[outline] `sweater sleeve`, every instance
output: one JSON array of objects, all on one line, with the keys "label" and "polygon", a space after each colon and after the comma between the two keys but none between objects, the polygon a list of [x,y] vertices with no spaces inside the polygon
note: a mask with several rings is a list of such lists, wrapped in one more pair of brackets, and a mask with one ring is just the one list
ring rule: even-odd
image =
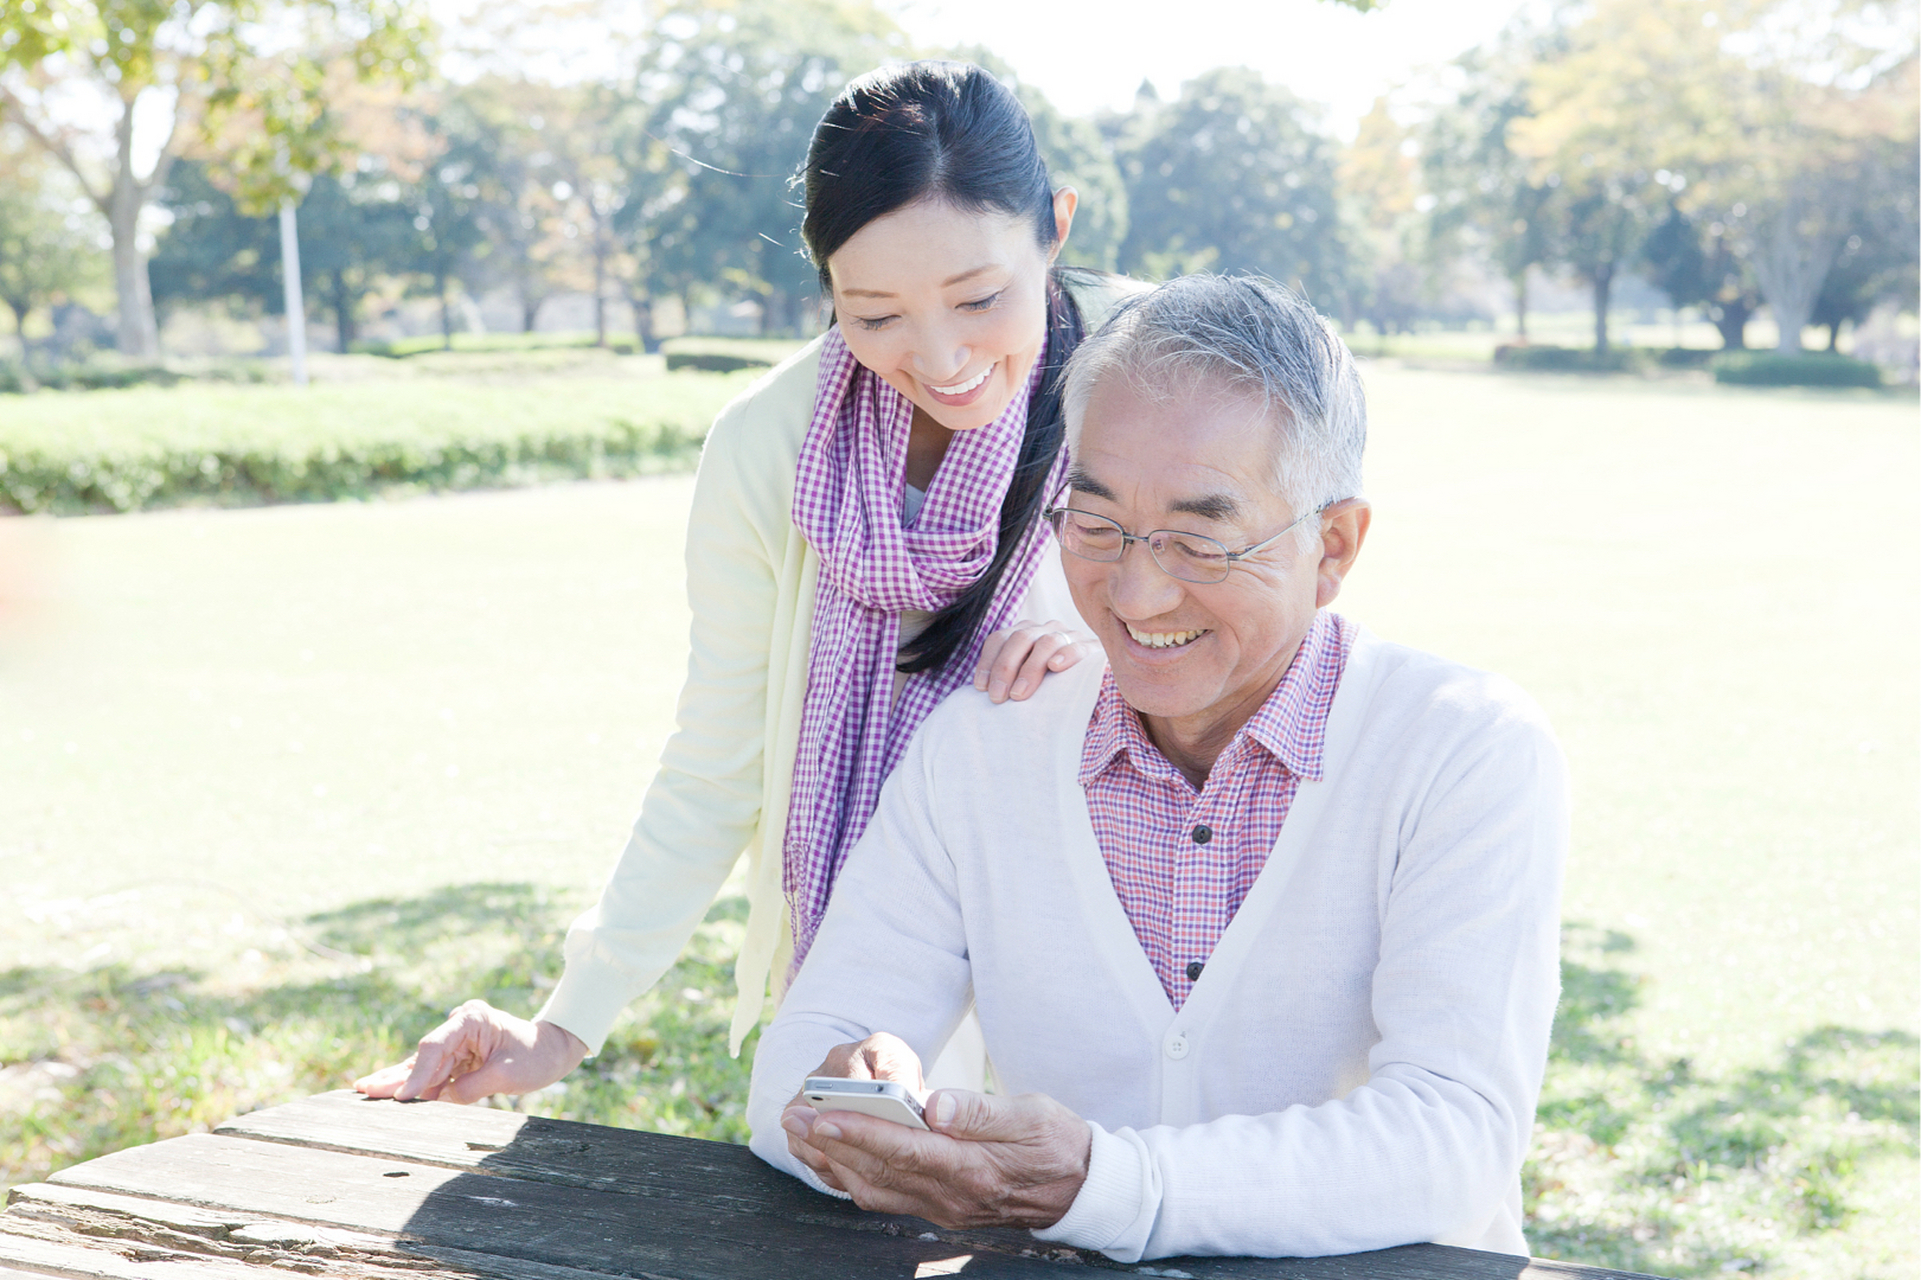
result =
[{"label": "sweater sleeve", "polygon": [[768,1163],[825,1190],[788,1151],[779,1115],[831,1048],[884,1031],[900,1037],[929,1068],[971,1005],[972,989],[954,865],[943,844],[927,800],[925,734],[919,734],[883,788],[875,816],[845,861],[812,950],[756,1048],[748,1106],[752,1150]]},{"label": "sweater sleeve", "polygon": [[762,804],[770,645],[777,602],[777,539],[790,523],[781,466],[780,412],[794,412],[801,389],[811,396],[811,362],[776,370],[775,379],[722,410],[703,450],[691,505],[686,551],[691,650],[675,724],[625,849],[597,903],[573,923],[566,937],[564,974],[538,1016],[572,1032],[597,1054],[621,1009],[659,980],[691,937],[756,828]]},{"label": "sweater sleeve", "polygon": [[1471,1244],[1483,1241],[1512,1190],[1528,1143],[1558,989],[1558,900],[1568,830],[1564,766],[1554,741],[1532,715],[1502,725],[1477,759],[1445,763],[1400,825],[1398,850],[1383,906],[1379,961],[1373,972],[1371,1010],[1379,1036],[1369,1055],[1369,1079],[1340,1099],[1258,1115],[1232,1115],[1193,1125],[1093,1131],[1090,1177],[1067,1215],[1039,1238],[1105,1252],[1122,1262],[1182,1254],[1310,1256],[1363,1251],[1422,1241]]}]

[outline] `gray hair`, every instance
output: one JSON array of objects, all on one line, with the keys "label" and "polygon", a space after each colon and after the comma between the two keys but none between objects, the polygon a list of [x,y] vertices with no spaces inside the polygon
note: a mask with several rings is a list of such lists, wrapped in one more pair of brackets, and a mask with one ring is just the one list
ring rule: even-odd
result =
[{"label": "gray hair", "polygon": [[[1097,385],[1117,371],[1128,377],[1136,390],[1155,397],[1174,395],[1196,384],[1257,401],[1276,434],[1275,480],[1279,493],[1297,516],[1361,494],[1361,465],[1366,433],[1365,396],[1353,357],[1339,337],[1299,294],[1262,277],[1201,275],[1181,277],[1123,302],[1103,326],[1080,344],[1064,373],[1063,412],[1069,449],[1076,453],[1085,412]],[[1298,532],[1303,549],[1320,540],[1319,522],[1303,521]]]}]

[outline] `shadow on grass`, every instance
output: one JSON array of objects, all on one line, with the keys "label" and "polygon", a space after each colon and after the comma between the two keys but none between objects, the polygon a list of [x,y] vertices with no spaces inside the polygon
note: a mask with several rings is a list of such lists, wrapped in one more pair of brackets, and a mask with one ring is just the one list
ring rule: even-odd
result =
[{"label": "shadow on grass", "polygon": [[1679,1277],[1764,1269],[1783,1240],[1844,1226],[1853,1215],[1853,1179],[1862,1163],[1887,1154],[1915,1154],[1917,1040],[1905,1031],[1822,1026],[1785,1045],[1778,1060],[1718,1078],[1704,1076],[1687,1056],[1656,1060],[1641,1052],[1629,1030],[1643,980],[1620,965],[1637,947],[1628,934],[1571,922],[1564,931],[1563,993],[1554,1028],[1534,1154],[1524,1175],[1531,1244],[1538,1255]]},{"label": "shadow on grass", "polygon": [[[210,1127],[237,1113],[345,1085],[371,1069],[398,1060],[457,1003],[476,996],[518,1015],[532,1016],[560,968],[563,931],[579,902],[528,883],[484,883],[443,888],[414,897],[371,900],[309,917],[300,930],[341,957],[319,960],[282,937],[277,955],[236,954],[202,966],[146,970],[126,961],[83,972],[47,965],[0,971],[0,1184],[25,1182],[108,1151]],[[728,898],[717,903],[673,970],[618,1023],[601,1054],[563,1083],[514,1104],[527,1112],[744,1141],[744,1103],[750,1054],[737,1061],[725,1053],[733,949],[745,904]]]}]

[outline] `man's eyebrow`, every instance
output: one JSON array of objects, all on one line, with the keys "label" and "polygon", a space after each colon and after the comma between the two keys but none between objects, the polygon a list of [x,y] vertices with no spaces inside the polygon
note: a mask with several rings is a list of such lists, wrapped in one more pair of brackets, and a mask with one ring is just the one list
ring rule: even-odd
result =
[{"label": "man's eyebrow", "polygon": [[1177,499],[1169,504],[1169,510],[1193,515],[1206,519],[1219,522],[1229,521],[1242,513],[1241,503],[1231,495],[1218,493],[1192,498]]},{"label": "man's eyebrow", "polygon": [[[1177,499],[1169,504],[1169,511],[1193,515],[1209,520],[1223,522],[1231,520],[1242,514],[1242,504],[1230,494],[1217,493],[1191,498]],[[1070,466],[1068,481],[1072,489],[1089,496],[1112,502],[1118,500],[1113,491],[1078,465]]]},{"label": "man's eyebrow", "polygon": [[1109,501],[1117,501],[1116,494],[1077,464],[1070,466],[1068,481],[1071,488],[1087,495]]},{"label": "man's eyebrow", "polygon": [[[993,269],[998,264],[986,263],[942,280],[941,287],[946,288],[965,282]],[[884,299],[897,297],[895,293],[877,290],[853,288],[840,289],[841,296]]]}]

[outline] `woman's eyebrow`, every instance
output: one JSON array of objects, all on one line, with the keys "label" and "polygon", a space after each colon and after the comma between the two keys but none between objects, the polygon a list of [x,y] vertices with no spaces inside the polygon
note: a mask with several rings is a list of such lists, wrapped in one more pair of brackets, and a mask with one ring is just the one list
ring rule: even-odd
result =
[{"label": "woman's eyebrow", "polygon": [[[946,288],[962,283],[995,269],[1000,264],[986,263],[942,280],[941,288]],[[897,297],[894,292],[856,288],[843,288],[838,291],[844,296],[884,299]]]}]

